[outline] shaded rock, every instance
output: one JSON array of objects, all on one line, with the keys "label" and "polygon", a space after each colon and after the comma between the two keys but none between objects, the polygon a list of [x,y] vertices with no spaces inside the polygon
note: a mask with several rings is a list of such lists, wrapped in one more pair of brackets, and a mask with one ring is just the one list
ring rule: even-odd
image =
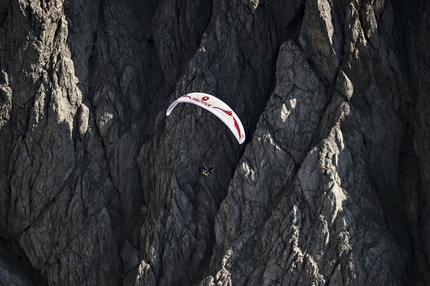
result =
[{"label": "shaded rock", "polygon": [[[2,244],[0,272],[2,284],[97,285],[340,285],[429,285],[429,143],[429,8],[426,1],[357,1],[348,3],[319,0],[263,1],[137,1],[133,0],[71,1],[12,0],[0,2],[0,145],[0,233]],[[168,118],[164,114],[169,103],[185,92],[202,91],[216,95],[234,109],[246,127],[247,141],[239,146],[224,124],[202,109],[185,104],[178,106]],[[200,165],[211,165],[216,169],[209,177],[200,176]],[[21,254],[9,248],[18,243]],[[29,263],[16,263],[21,258]]]},{"label": "shaded rock", "polygon": [[46,285],[47,283],[36,269],[32,267],[25,254],[19,247],[15,242],[10,242],[0,239],[0,281],[1,285],[24,285],[28,286],[33,285]]}]

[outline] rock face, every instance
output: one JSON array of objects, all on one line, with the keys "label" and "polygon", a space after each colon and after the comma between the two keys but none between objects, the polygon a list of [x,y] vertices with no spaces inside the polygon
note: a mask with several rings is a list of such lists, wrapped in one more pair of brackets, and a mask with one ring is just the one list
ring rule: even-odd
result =
[{"label": "rock face", "polygon": [[[247,1],[151,1],[119,0],[71,1],[14,0],[0,2],[0,144],[0,285],[425,285],[430,284],[430,67],[430,7],[428,1],[382,0],[331,1],[323,0]],[[209,113],[194,106],[179,105],[169,117],[164,116],[168,104],[184,92],[201,91],[216,95],[234,109],[246,127],[247,139],[240,147],[229,130]],[[201,176],[199,168],[205,162],[216,169],[209,177]]]}]

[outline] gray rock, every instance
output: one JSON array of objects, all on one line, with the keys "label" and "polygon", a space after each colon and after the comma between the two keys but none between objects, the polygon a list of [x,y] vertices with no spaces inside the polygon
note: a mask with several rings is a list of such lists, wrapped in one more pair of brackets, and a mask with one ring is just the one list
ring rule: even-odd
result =
[{"label": "gray rock", "polygon": [[[430,252],[429,203],[430,175],[429,95],[430,90],[429,47],[430,10],[426,1],[357,1],[349,3],[310,0],[272,1],[109,1],[11,1],[0,2],[0,145],[0,284],[12,285],[426,285],[430,283]],[[168,118],[164,114],[169,103],[187,91],[208,91],[228,103],[242,119],[248,138],[240,147],[223,123],[204,110],[181,103]],[[216,168],[208,178],[199,174],[202,163]]]}]

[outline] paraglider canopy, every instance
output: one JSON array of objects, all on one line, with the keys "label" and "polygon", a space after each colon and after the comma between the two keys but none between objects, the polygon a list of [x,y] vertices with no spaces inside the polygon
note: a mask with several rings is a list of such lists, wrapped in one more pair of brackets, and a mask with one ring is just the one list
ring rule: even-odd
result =
[{"label": "paraglider canopy", "polygon": [[185,94],[173,102],[168,108],[166,112],[166,116],[169,116],[173,109],[180,103],[189,103],[197,105],[207,110],[219,118],[230,130],[234,135],[240,145],[245,141],[245,132],[242,124],[240,120],[234,111],[225,103],[219,99],[212,95],[206,93],[196,92],[192,92],[194,93]]}]

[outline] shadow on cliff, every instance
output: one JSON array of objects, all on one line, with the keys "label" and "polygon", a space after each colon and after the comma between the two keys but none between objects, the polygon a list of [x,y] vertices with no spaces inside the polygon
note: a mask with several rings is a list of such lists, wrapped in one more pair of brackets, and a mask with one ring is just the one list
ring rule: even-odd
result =
[{"label": "shadow on cliff", "polygon": [[[86,135],[81,151],[92,154],[85,157],[86,165],[90,166],[98,161],[103,161],[106,165],[107,177],[113,184],[113,191],[118,196],[109,204],[109,211],[114,222],[113,230],[118,250],[122,253],[126,239],[134,248],[130,257],[122,256],[123,265],[122,274],[123,279],[132,268],[134,272],[140,259],[138,255],[141,246],[140,227],[147,218],[144,214],[146,206],[149,202],[145,200],[140,169],[138,155],[144,143],[153,141],[156,131],[156,118],[167,106],[177,80],[185,71],[185,65],[197,48],[202,34],[209,20],[211,10],[204,11],[197,18],[201,27],[182,32],[192,39],[177,39],[181,46],[176,49],[183,51],[171,63],[160,50],[160,46],[165,49],[163,41],[169,32],[177,36],[176,27],[171,27],[172,31],[162,31],[169,25],[170,17],[168,3],[160,2],[126,0],[119,3],[100,1],[88,5],[88,9],[82,11],[79,3],[65,2],[65,14],[69,23],[69,32],[68,43],[75,66],[75,74],[79,81],[78,86],[82,94],[82,103],[89,108],[89,123],[92,133]],[[178,18],[186,16],[186,3],[178,4]],[[142,171],[145,176],[155,166],[149,166],[147,170]],[[98,188],[94,184],[95,192],[107,192]],[[140,160],[148,161],[150,155]],[[109,116],[109,120],[103,121],[105,116]],[[90,150],[97,147],[97,153]],[[172,64],[171,69],[166,64]],[[166,43],[174,48],[170,42]]]},{"label": "shadow on cliff", "polygon": [[[0,277],[0,283],[3,285],[11,285],[17,283],[20,283],[20,285],[34,285],[41,286],[48,285],[46,278],[41,275],[40,271],[34,268],[31,264],[28,258],[24,252],[21,248],[17,243],[10,239],[5,239],[0,237],[0,265],[2,277]],[[9,280],[8,281],[8,277],[14,277]]]}]

